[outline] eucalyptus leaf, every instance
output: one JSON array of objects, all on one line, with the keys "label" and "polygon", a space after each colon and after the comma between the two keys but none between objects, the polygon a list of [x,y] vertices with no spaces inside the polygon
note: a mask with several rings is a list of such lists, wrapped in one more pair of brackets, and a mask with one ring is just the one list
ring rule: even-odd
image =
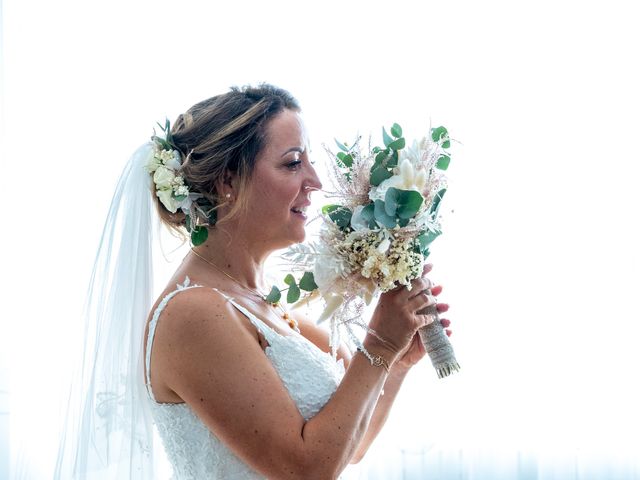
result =
[{"label": "eucalyptus leaf", "polygon": [[284,280],[285,283],[290,286],[295,284],[296,283],[295,279],[293,275],[289,273],[290,274],[287,274]]},{"label": "eucalyptus leaf", "polygon": [[394,228],[397,224],[396,220],[394,216],[387,215],[385,208],[385,203],[381,200],[377,199],[374,203],[374,215],[377,223],[387,228]]},{"label": "eucalyptus leaf", "polygon": [[322,214],[326,215],[330,213],[340,207],[339,205],[335,204],[331,204],[323,206],[321,210]]},{"label": "eucalyptus leaf", "polygon": [[194,247],[200,245],[206,241],[208,237],[208,231],[206,227],[200,226],[196,226],[191,232],[191,241]]},{"label": "eucalyptus leaf", "polygon": [[428,250],[429,245],[442,233],[439,231],[433,231],[429,230],[424,232],[417,237],[419,243],[421,254]]},{"label": "eucalyptus leaf", "polygon": [[388,144],[388,148],[393,149],[391,150],[397,151],[402,149],[405,148],[406,143],[404,138],[400,138]]},{"label": "eucalyptus leaf", "polygon": [[392,137],[387,133],[385,128],[383,126],[383,140],[385,147],[387,147],[388,148],[390,144],[394,141]]},{"label": "eucalyptus leaf", "polygon": [[275,286],[273,286],[270,293],[269,293],[265,299],[266,301],[270,303],[275,304],[279,302],[281,298],[281,293],[279,289]]},{"label": "eucalyptus leaf", "polygon": [[349,226],[352,215],[352,212],[346,207],[340,206],[333,210],[328,214],[329,218],[341,228],[345,228]]},{"label": "eucalyptus leaf", "polygon": [[345,143],[342,143],[340,142],[336,139],[334,139],[337,146],[344,152],[348,152],[349,150]]},{"label": "eucalyptus leaf", "polygon": [[191,222],[190,215],[186,215],[185,218],[185,227],[188,233],[191,233]]},{"label": "eucalyptus leaf", "polygon": [[385,167],[379,166],[371,171],[370,181],[371,185],[376,186],[380,185],[383,181],[391,177],[392,173]]},{"label": "eucalyptus leaf", "polygon": [[374,203],[370,203],[364,207],[361,213],[362,218],[366,221],[370,229],[375,229],[379,227],[375,220]]},{"label": "eucalyptus leaf", "polygon": [[187,196],[185,195],[176,195],[178,196],[174,196],[175,200],[179,201],[180,202],[187,198]]},{"label": "eucalyptus leaf", "polygon": [[437,215],[440,203],[443,197],[446,192],[446,189],[441,189],[436,195],[434,198],[431,208],[430,213],[433,215]]},{"label": "eucalyptus leaf", "polygon": [[344,157],[340,159],[344,165],[348,168],[351,168],[353,164],[353,159],[352,155],[348,154],[346,154],[343,156]]},{"label": "eucalyptus leaf", "polygon": [[450,142],[447,129],[443,126],[432,129],[432,139],[437,142],[442,142],[441,145],[444,148],[450,148]]},{"label": "eucalyptus leaf", "polygon": [[381,150],[376,154],[375,159],[375,163],[378,164],[382,164],[389,154],[389,151],[387,150]]},{"label": "eucalyptus leaf", "polygon": [[423,202],[423,198],[421,194],[414,190],[399,190],[397,198],[397,210],[396,212],[399,217],[405,219],[410,219],[418,212]]},{"label": "eucalyptus leaf", "polygon": [[384,206],[385,204],[385,212],[390,216],[396,216],[396,211],[398,207],[398,197],[400,190],[394,187],[390,187],[387,191],[385,195]]},{"label": "eucalyptus leaf", "polygon": [[400,125],[396,123],[395,122],[391,128],[391,133],[394,137],[398,138],[402,137],[402,129]]},{"label": "eucalyptus leaf", "polygon": [[311,292],[319,288],[315,281],[313,273],[314,272],[306,271],[303,275],[299,283],[299,288],[303,290]]},{"label": "eucalyptus leaf", "polygon": [[287,303],[294,303],[298,301],[300,297],[301,293],[301,292],[297,285],[294,282],[289,288],[287,294]]},{"label": "eucalyptus leaf", "polygon": [[400,218],[398,221],[398,225],[401,227],[406,227],[408,224],[410,219],[407,218],[407,219]]},{"label": "eucalyptus leaf", "polygon": [[446,155],[442,155],[437,159],[435,167],[441,170],[445,170],[449,167],[450,161],[450,156]]}]

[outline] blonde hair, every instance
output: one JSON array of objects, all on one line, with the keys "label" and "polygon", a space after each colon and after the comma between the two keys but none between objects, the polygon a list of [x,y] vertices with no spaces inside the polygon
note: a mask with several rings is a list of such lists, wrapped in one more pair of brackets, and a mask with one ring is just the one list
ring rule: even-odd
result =
[{"label": "blonde hair", "polygon": [[[217,190],[217,186],[224,183],[230,172],[238,175],[239,183],[230,212],[217,222],[228,221],[246,208],[245,190],[254,170],[256,158],[267,142],[266,133],[268,121],[286,109],[300,111],[298,103],[290,93],[283,89],[267,84],[262,84],[256,87],[233,87],[230,91],[195,104],[186,113],[179,115],[171,130],[174,145],[181,153],[184,159],[180,174],[191,192],[202,194],[215,209],[226,201]],[[180,211],[171,214],[156,197],[156,203],[161,220],[174,232],[184,235],[185,215]]]}]

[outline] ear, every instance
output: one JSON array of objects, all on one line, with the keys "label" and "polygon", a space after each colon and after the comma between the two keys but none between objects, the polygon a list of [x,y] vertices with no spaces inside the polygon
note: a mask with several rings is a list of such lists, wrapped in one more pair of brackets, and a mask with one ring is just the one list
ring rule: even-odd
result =
[{"label": "ear", "polygon": [[227,170],[224,175],[222,179],[216,182],[216,190],[219,196],[223,198],[228,198],[227,195],[233,198],[237,193],[237,173]]}]

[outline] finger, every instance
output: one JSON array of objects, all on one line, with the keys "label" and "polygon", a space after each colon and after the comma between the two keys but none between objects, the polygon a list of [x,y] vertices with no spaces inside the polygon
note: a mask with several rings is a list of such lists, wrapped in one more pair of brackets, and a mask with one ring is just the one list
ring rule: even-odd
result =
[{"label": "finger", "polygon": [[425,264],[423,268],[422,276],[424,276],[429,273],[432,269],[433,268],[433,264],[429,263],[430,264]]},{"label": "finger", "polygon": [[430,289],[432,287],[432,283],[428,278],[422,277],[423,278],[416,279],[411,282],[412,288],[409,294],[408,298],[409,300],[414,297],[426,291],[427,294],[431,294]]},{"label": "finger", "polygon": [[449,305],[445,303],[438,303],[437,305],[437,309],[438,313],[443,313],[448,311],[449,309]]},{"label": "finger", "polygon": [[443,288],[441,285],[435,285],[430,288],[432,295],[436,296],[440,294],[442,292]]},{"label": "finger", "polygon": [[435,307],[436,303],[435,298],[426,291],[422,291],[418,294],[411,298],[408,302],[408,307],[411,311],[416,313],[432,305]]},{"label": "finger", "polygon": [[449,337],[452,335],[452,330],[448,329],[446,329],[445,332],[448,338]]},{"label": "finger", "polygon": [[448,319],[440,319],[440,321],[441,325],[445,328],[449,327],[451,325],[451,321]]}]

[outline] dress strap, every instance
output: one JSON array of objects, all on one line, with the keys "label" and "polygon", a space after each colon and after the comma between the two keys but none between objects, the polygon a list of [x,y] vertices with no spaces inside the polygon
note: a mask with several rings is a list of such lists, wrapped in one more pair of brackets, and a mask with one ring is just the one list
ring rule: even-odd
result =
[{"label": "dress strap", "polygon": [[261,320],[258,317],[243,306],[235,302],[233,297],[228,296],[223,292],[215,288],[212,288],[221,295],[238,310],[247,317],[254,326],[265,338],[269,344],[272,344],[274,339],[280,337],[281,335]]},{"label": "dress strap", "polygon": [[[177,289],[167,294],[161,301],[156,308],[149,324],[149,328],[146,345],[145,365],[146,367],[146,385],[147,391],[152,400],[156,401],[152,391],[150,371],[151,365],[151,354],[155,332],[160,315],[168,303],[174,296],[183,291],[193,288],[202,287],[201,285],[190,285],[190,279],[187,277],[182,285],[178,284]],[[265,338],[271,346],[278,337],[282,336],[240,304],[236,303],[233,298],[216,288],[211,288],[223,297],[250,320],[252,324]]]},{"label": "dress strap", "polygon": [[145,365],[146,367],[146,385],[147,391],[152,400],[156,401],[152,391],[151,384],[150,369],[151,363],[151,353],[155,332],[159,317],[161,313],[171,299],[179,292],[193,288],[202,287],[196,284],[190,286],[190,280],[187,275],[183,284],[176,285],[177,289],[171,292],[164,297],[158,305],[149,324],[149,328],[146,345]]}]

